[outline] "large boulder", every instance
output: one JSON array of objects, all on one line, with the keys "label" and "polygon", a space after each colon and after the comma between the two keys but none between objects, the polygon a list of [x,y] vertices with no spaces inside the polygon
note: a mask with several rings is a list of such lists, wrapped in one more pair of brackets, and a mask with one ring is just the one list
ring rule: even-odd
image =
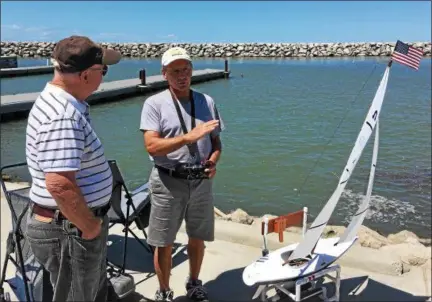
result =
[{"label": "large boulder", "polygon": [[[361,246],[376,249],[378,249],[388,244],[389,242],[387,238],[381,235],[377,232],[370,229],[364,226],[361,226],[357,234],[359,238],[358,242]],[[341,236],[346,228],[342,226],[327,226],[324,231],[324,237],[330,237]]]},{"label": "large boulder", "polygon": [[395,244],[384,246],[380,249],[380,251],[399,257],[402,262],[412,266],[419,266],[424,265],[427,261],[431,259],[431,249],[419,243],[398,243],[400,244]]},{"label": "large boulder", "polygon": [[412,232],[405,230],[395,234],[391,234],[387,237],[390,243],[393,244],[410,243],[417,244],[420,242],[418,236]]},{"label": "large boulder", "polygon": [[244,210],[240,209],[236,209],[236,210],[228,214],[224,219],[235,222],[244,224],[251,225],[254,221],[253,217],[247,214]]},{"label": "large boulder", "polygon": [[392,263],[392,266],[396,275],[402,275],[407,273],[411,271],[410,266],[402,261],[396,261]]},{"label": "large boulder", "polygon": [[422,266],[423,269],[430,274],[431,274],[432,268],[431,258],[429,258]]}]

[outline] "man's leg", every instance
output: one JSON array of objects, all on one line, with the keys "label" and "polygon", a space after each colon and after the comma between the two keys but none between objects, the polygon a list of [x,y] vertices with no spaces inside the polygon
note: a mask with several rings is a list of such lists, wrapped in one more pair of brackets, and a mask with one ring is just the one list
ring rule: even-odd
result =
[{"label": "man's leg", "polygon": [[77,228],[71,225],[69,221],[65,220],[57,222],[51,218],[47,218],[31,213],[28,218],[27,230],[26,235],[35,258],[41,263],[50,274],[50,278],[53,289],[53,301],[95,301],[99,292],[100,301],[106,301],[107,288],[106,287],[106,246],[108,230],[108,219],[105,215],[100,235],[92,240],[86,240],[79,237]]},{"label": "man's leg", "polygon": [[188,253],[189,257],[190,273],[186,286],[188,297],[195,301],[208,301],[207,293],[203,286],[199,276],[204,256],[204,249],[205,251],[204,241],[214,241],[214,213],[212,189],[212,180],[205,179],[191,182],[191,193],[185,216],[186,222],[186,228],[189,238]]},{"label": "man's leg", "polygon": [[190,279],[193,280],[197,280],[199,279],[199,275],[204,256],[204,241],[200,239],[194,238],[189,238],[188,245],[189,266],[190,268]]},{"label": "man's leg", "polygon": [[158,277],[159,282],[161,291],[166,291],[170,289],[169,282],[172,265],[171,257],[172,253],[172,245],[161,247],[155,247],[154,260],[155,271]]},{"label": "man's leg", "polygon": [[187,297],[193,301],[208,301],[208,295],[206,289],[203,287],[202,282],[199,278],[200,271],[204,256],[204,241],[200,239],[193,238],[189,238],[188,246],[189,266],[190,272],[186,284]]},{"label": "man's leg", "polygon": [[106,247],[108,232],[108,217],[104,215],[100,235],[93,239],[89,240],[81,238],[80,233],[76,227],[71,225],[69,221],[65,221],[65,226],[64,228],[68,238],[71,262],[71,275],[72,283],[69,295],[70,301],[106,301],[107,297],[106,259],[107,245]]},{"label": "man's leg", "polygon": [[105,215],[104,220],[106,219],[107,220],[106,227],[103,225],[101,229],[101,232],[105,232],[106,239],[103,241],[100,250],[101,255],[102,253],[102,257],[100,259],[100,268],[101,266],[100,274],[100,278],[99,287],[97,295],[95,302],[106,302],[108,299],[108,290],[107,267],[107,242],[109,231],[108,224],[109,226],[109,217]]},{"label": "man's leg", "polygon": [[71,287],[70,268],[70,262],[67,254],[68,250],[63,243],[67,241],[63,231],[63,226],[61,222],[57,222],[50,218],[46,218],[33,213],[32,214],[31,209],[27,219],[26,238],[29,242],[30,248],[36,260],[49,272],[51,284],[53,288],[53,301],[67,301],[68,293]]},{"label": "man's leg", "polygon": [[151,194],[151,209],[149,223],[147,243],[155,247],[154,260],[155,271],[158,277],[159,285],[160,289],[156,292],[155,301],[168,301],[174,297],[169,285],[172,263],[172,246],[182,222],[184,216],[189,189],[185,180],[177,179],[163,173],[159,173],[157,169],[153,169],[150,175],[149,182],[149,187]]}]

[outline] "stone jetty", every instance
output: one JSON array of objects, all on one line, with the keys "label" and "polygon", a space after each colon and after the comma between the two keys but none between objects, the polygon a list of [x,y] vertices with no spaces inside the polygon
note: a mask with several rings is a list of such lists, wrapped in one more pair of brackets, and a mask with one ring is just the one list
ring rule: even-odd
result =
[{"label": "stone jetty", "polygon": [[[186,48],[194,57],[219,57],[223,58],[236,57],[349,57],[382,56],[390,56],[395,45],[396,42],[376,42],[354,43],[203,43],[199,44],[183,43],[100,43],[104,46],[120,50],[125,57],[139,58],[140,57],[160,57],[164,51],[173,46],[178,46]],[[1,42],[1,56],[7,56],[13,55],[21,57],[48,57],[53,50],[56,42]],[[408,44],[420,49],[424,52],[424,56],[431,57],[431,42],[405,42]]]}]

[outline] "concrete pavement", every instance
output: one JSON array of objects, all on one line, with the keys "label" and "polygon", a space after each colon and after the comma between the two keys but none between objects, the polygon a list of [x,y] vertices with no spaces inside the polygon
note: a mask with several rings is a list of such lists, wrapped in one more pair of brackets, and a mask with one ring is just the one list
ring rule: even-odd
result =
[{"label": "concrete pavement", "polygon": [[[201,277],[210,294],[211,301],[226,302],[230,301],[235,302],[250,301],[256,289],[255,287],[250,288],[243,284],[241,276],[243,268],[252,262],[261,255],[261,250],[257,245],[261,239],[258,231],[252,226],[242,225],[232,222],[217,220],[216,225],[216,241],[206,244],[206,254],[202,269]],[[363,256],[358,255],[356,251],[350,251],[351,256],[346,255],[338,262],[342,266],[341,301],[426,301],[431,296],[431,283],[430,272],[421,267],[413,267],[410,272],[399,276],[377,272],[377,268],[371,271],[367,266],[361,268],[362,258],[366,264],[370,260],[377,262],[385,261],[388,255],[378,254],[368,254],[370,249],[358,247],[359,252],[363,251]],[[158,286],[157,278],[154,273],[152,256],[131,237],[128,241],[127,269],[129,273],[133,275],[136,285],[136,294],[128,297],[125,301],[151,301]],[[186,301],[184,283],[189,269],[186,247],[187,239],[183,225],[176,241],[176,250],[173,254],[173,267],[171,279],[171,286],[175,293],[176,301]],[[110,229],[108,257],[110,261],[120,264],[123,239],[121,229],[118,225]],[[10,212],[2,191],[1,204],[1,265],[3,265],[5,253],[5,241],[11,226]],[[11,277],[15,272],[13,264],[8,264],[7,276]],[[359,258],[351,267],[349,261],[350,257]],[[142,232],[135,228],[136,234],[143,238]],[[275,241],[270,242],[270,248],[274,249]],[[17,183],[8,185],[17,187]],[[377,258],[373,259],[366,259],[373,256]],[[6,284],[5,290],[10,291]]]}]

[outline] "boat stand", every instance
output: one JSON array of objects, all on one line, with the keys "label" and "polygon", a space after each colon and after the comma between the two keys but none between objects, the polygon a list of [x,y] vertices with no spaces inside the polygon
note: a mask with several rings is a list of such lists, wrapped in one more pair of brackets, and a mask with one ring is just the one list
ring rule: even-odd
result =
[{"label": "boat stand", "polygon": [[[297,302],[302,301],[311,297],[319,295],[322,301],[339,301],[340,295],[340,273],[341,269],[339,265],[334,265],[309,276],[298,279],[294,281],[284,281],[272,284],[260,285],[257,290],[253,298],[254,301],[259,295],[262,302],[275,302],[280,301],[288,297]],[[327,297],[327,288],[324,286],[317,287],[317,283],[324,280],[326,277],[335,283],[335,294],[331,297]],[[266,295],[272,289],[276,290],[276,294],[270,298]],[[309,289],[302,290],[303,285],[309,285]],[[334,277],[330,274],[335,273]]]}]

